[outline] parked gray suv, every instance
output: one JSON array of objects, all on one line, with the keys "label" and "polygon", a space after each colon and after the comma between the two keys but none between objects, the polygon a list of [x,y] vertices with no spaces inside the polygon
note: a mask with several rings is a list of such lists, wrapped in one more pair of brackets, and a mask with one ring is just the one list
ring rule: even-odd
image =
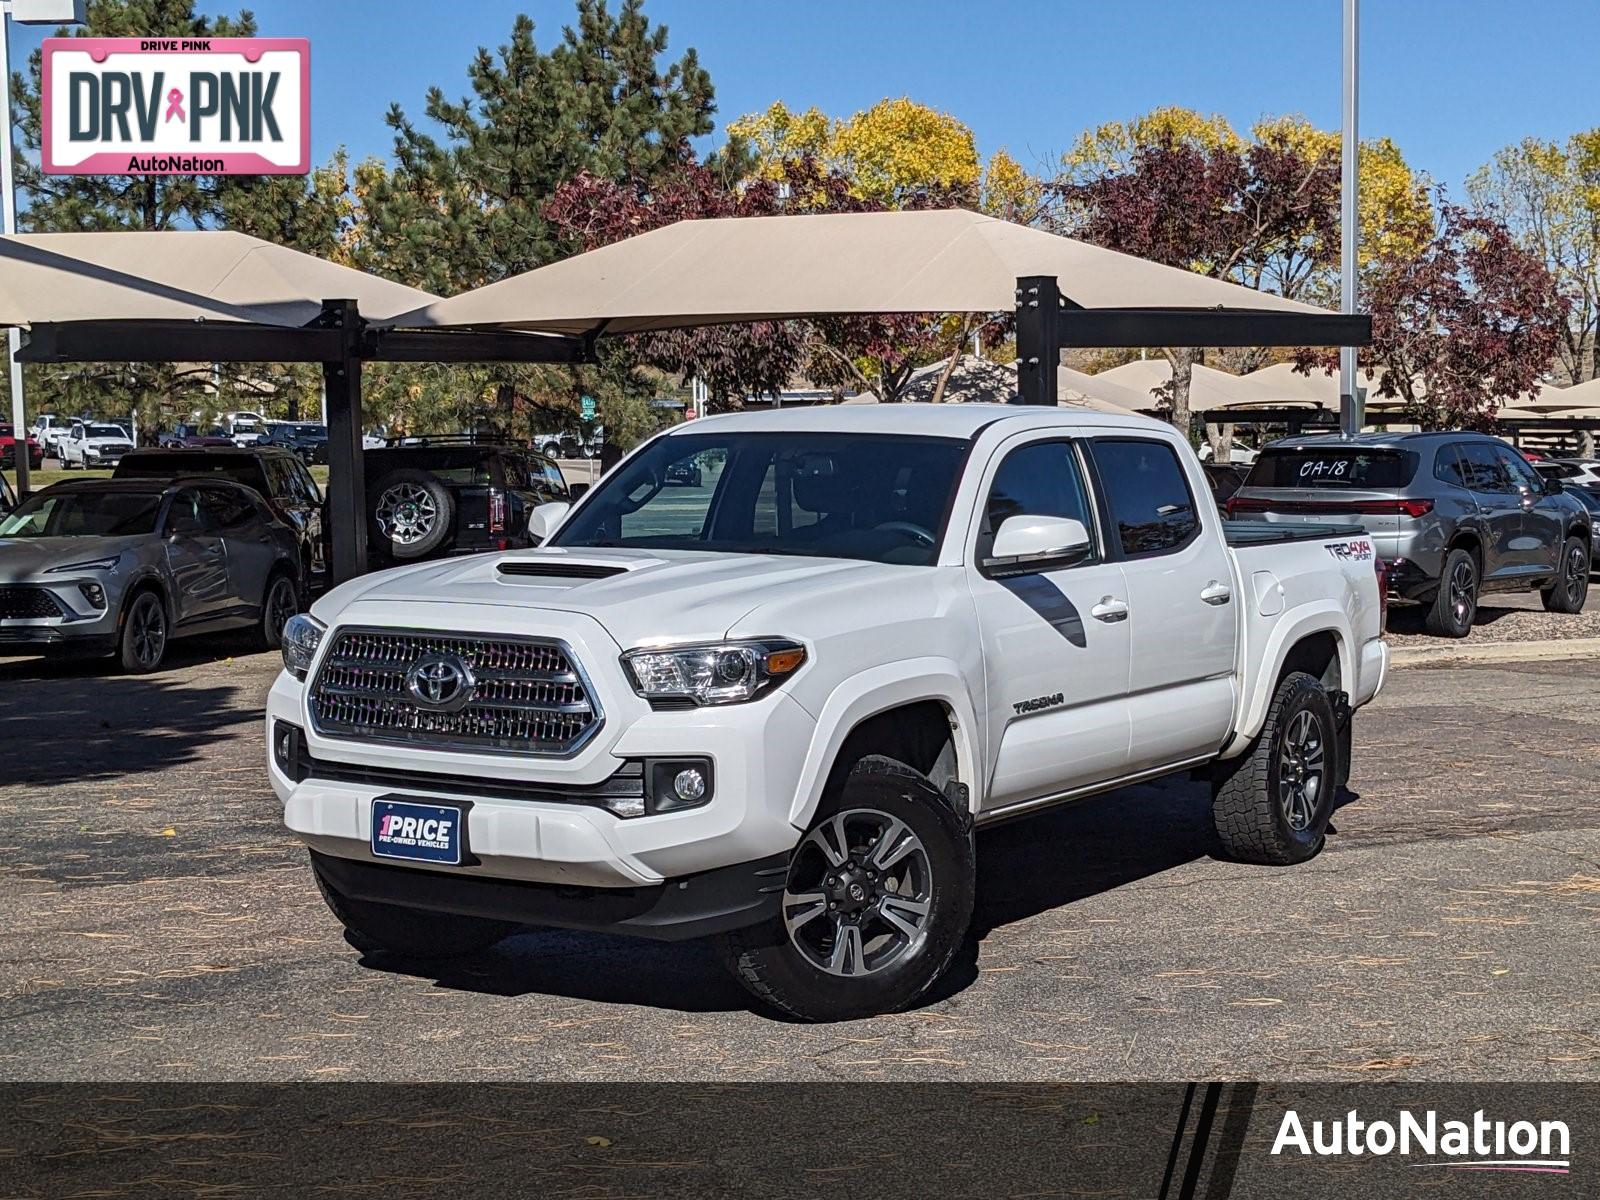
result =
[{"label": "parked gray suv", "polygon": [[1539,589],[1548,611],[1573,613],[1583,608],[1588,588],[1591,546],[1590,510],[1565,492],[1559,480],[1545,480],[1513,447],[1497,438],[1465,431],[1424,433],[1302,436],[1274,442],[1263,450],[1241,489],[1226,502],[1230,517],[1293,521],[1360,522],[1372,536],[1375,554],[1386,564],[1390,596],[1426,604],[1428,630],[1441,636],[1464,637],[1470,632],[1481,592]]}]

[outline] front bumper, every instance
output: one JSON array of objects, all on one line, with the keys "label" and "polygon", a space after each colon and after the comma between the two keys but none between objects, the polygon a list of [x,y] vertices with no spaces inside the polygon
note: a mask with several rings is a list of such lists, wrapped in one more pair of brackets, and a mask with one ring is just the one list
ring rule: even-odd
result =
[{"label": "front bumper", "polygon": [[[116,588],[99,577],[86,575],[80,578],[53,578],[47,583],[29,581],[0,584],[0,593],[40,595],[56,610],[52,615],[0,615],[0,655],[21,655],[60,650],[82,653],[108,653],[115,648],[117,633]],[[100,585],[106,600],[105,606],[97,608],[83,593],[79,582]],[[20,605],[21,610],[33,612],[34,605]],[[18,610],[3,606],[0,613]]]},{"label": "front bumper", "polygon": [[648,885],[624,888],[568,886],[441,873],[325,855],[312,850],[317,869],[334,889],[350,898],[422,910],[493,919],[520,925],[609,932],[669,941],[703,937],[760,923],[779,914],[788,866],[787,853]]},{"label": "front bumper", "polygon": [[[288,828],[319,854],[356,862],[390,865],[370,852],[373,803],[381,797],[471,801],[467,830],[476,862],[459,867],[423,864],[393,868],[422,887],[437,887],[437,880],[487,879],[591,888],[645,889],[789,853],[802,834],[788,819],[815,727],[812,716],[780,689],[748,704],[658,712],[635,695],[621,668],[620,649],[590,616],[541,611],[539,634],[563,639],[589,676],[606,713],[601,731],[567,759],[457,750],[329,737],[317,731],[308,712],[306,686],[281,672],[266,703],[270,747],[274,722],[288,722],[302,730],[308,756],[339,768],[296,780],[269,757],[268,771]],[[710,759],[716,783],[711,800],[700,807],[625,818],[587,800],[630,761],[686,758]],[[462,614],[451,606],[395,606],[393,623],[419,628],[458,628]],[[523,632],[525,610],[485,606],[473,612],[474,633]],[[386,624],[371,611],[355,624]]]}]

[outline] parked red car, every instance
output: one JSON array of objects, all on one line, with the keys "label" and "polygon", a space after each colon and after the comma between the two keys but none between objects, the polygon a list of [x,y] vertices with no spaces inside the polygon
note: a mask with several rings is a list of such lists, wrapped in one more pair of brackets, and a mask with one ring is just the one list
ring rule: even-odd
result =
[{"label": "parked red car", "polygon": [[[13,469],[15,465],[15,447],[16,441],[12,424],[2,424],[0,428],[0,468]],[[30,470],[41,468],[44,456],[43,448],[35,438],[30,436],[25,439]]]}]

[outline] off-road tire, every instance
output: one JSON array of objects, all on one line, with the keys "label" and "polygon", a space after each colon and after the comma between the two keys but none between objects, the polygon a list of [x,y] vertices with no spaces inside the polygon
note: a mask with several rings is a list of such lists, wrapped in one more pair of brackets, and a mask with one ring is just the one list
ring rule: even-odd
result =
[{"label": "off-road tire", "polygon": [[790,939],[782,914],[760,925],[722,935],[719,941],[724,960],[740,983],[763,1002],[801,1021],[826,1022],[855,1019],[901,1010],[919,999],[949,968],[969,929],[974,903],[976,864],[970,823],[924,775],[895,760],[872,755],[858,762],[835,794],[825,799],[808,833],[841,812],[869,809],[904,821],[924,847],[931,872],[930,904],[925,938],[918,947],[876,972],[847,978],[825,972],[804,956]]},{"label": "off-road tire", "polygon": [[1545,610],[1553,613],[1572,614],[1581,612],[1586,601],[1591,567],[1589,542],[1576,536],[1567,537],[1562,549],[1557,576],[1550,586],[1540,592]]},{"label": "off-road tire", "polygon": [[162,663],[171,634],[167,611],[159,593],[148,587],[129,597],[119,622],[116,655],[122,671],[132,674],[145,674],[157,670]]},{"label": "off-road tire", "polygon": [[313,855],[311,863],[319,890],[332,915],[344,926],[346,942],[363,953],[386,953],[417,960],[438,960],[467,956],[487,949],[519,930],[517,925],[482,918],[420,910],[351,898],[338,891],[324,876]]},{"label": "off-road tire", "polygon": [[[1344,767],[1340,761],[1341,747],[1333,707],[1323,686],[1309,674],[1293,671],[1279,682],[1263,728],[1246,754],[1219,763],[1213,778],[1212,810],[1214,826],[1224,852],[1237,861],[1283,866],[1309,859],[1321,849]],[[1283,744],[1300,713],[1310,713],[1319,734],[1322,751],[1322,772],[1309,822],[1302,830],[1292,827],[1280,792]]]},{"label": "off-road tire", "polygon": [[[456,516],[456,504],[454,495],[444,482],[431,472],[414,468],[401,468],[384,475],[370,489],[368,506],[371,544],[390,557],[402,561],[421,560],[443,547],[454,535]],[[406,487],[420,489],[434,507],[431,522],[426,531],[410,541],[399,541],[390,536],[379,520],[378,514],[387,493],[394,489]]]},{"label": "off-road tire", "polygon": [[[1428,608],[1425,623],[1428,632],[1436,636],[1462,638],[1470,634],[1476,614],[1480,581],[1476,557],[1468,550],[1456,547],[1446,554],[1440,577],[1438,590]],[[1459,584],[1463,577],[1468,580],[1464,612],[1458,602],[1461,598]]]}]

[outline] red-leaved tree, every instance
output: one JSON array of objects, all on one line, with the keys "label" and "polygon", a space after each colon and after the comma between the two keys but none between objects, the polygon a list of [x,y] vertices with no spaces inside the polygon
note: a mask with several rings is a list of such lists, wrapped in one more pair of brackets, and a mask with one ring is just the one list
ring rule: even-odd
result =
[{"label": "red-leaved tree", "polygon": [[[1496,408],[1536,386],[1558,351],[1569,302],[1561,295],[1556,281],[1541,260],[1518,245],[1504,223],[1441,201],[1437,235],[1415,255],[1376,259],[1363,278],[1363,303],[1373,318],[1373,342],[1360,353],[1380,396],[1403,401],[1407,417],[1425,428],[1483,427],[1492,423]],[[1305,351],[1299,354],[1301,369],[1336,369],[1337,351]]]}]

